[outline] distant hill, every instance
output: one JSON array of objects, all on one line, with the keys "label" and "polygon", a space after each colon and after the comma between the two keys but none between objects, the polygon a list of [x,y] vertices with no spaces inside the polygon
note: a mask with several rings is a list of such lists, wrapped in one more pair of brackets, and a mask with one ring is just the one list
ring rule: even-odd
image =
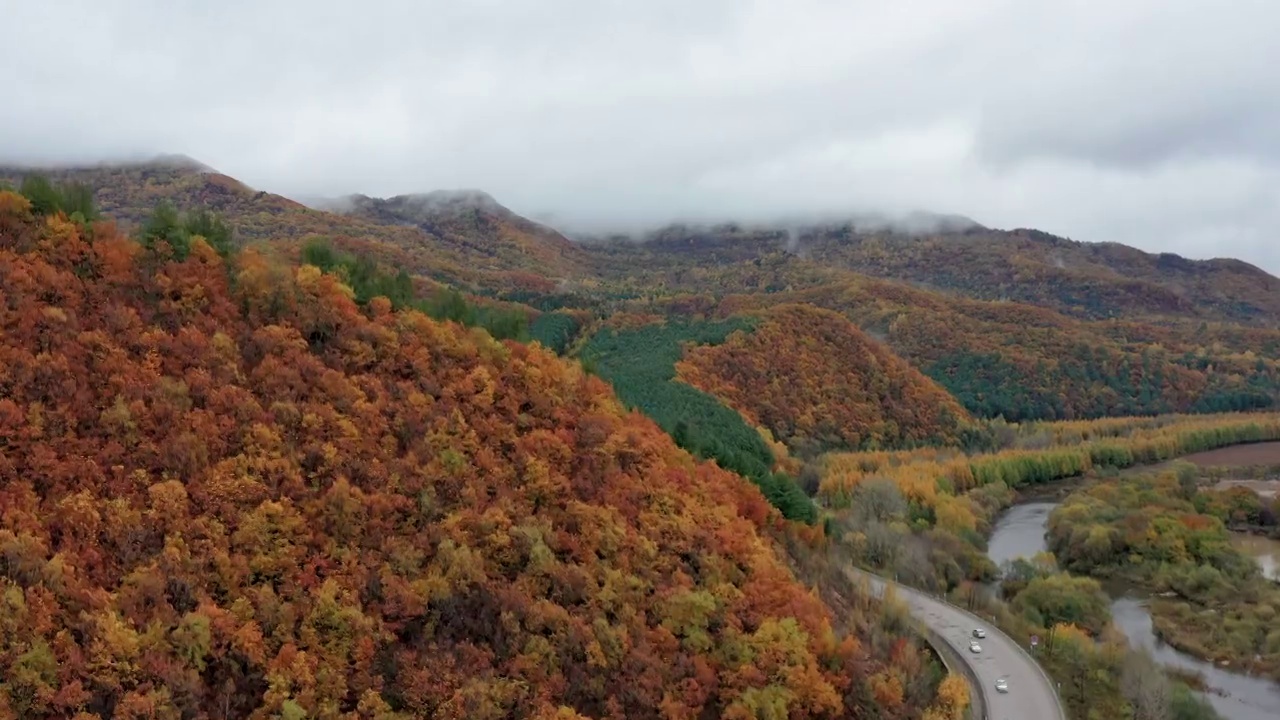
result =
[{"label": "distant hill", "polygon": [[817,262],[829,263],[875,276],[916,281],[983,299],[1007,299],[1049,307],[1076,316],[1096,319],[1171,316],[1280,326],[1280,279],[1239,260],[1190,260],[1171,253],[1152,254],[1120,244],[1079,242],[1028,229],[1001,231],[975,228],[962,233],[919,235],[852,232],[845,228],[827,228],[802,235],[798,243]]},{"label": "distant hill", "polygon": [[405,225],[418,228],[429,234],[449,241],[475,254],[519,259],[519,267],[544,273],[553,268],[563,272],[579,267],[582,261],[582,250],[558,232],[513,213],[486,193],[477,190],[440,191],[422,194],[404,195],[383,199],[354,194],[333,204],[335,212],[385,225]]},{"label": "distant hill", "polygon": [[768,225],[728,224],[709,226],[674,225],[641,234],[586,237],[592,244],[639,245],[658,261],[683,256],[693,263],[734,263],[782,250],[827,267],[838,267],[877,277],[913,282],[925,288],[989,300],[1011,300],[1055,309],[1066,314],[1087,319],[1169,317],[1226,321],[1280,328],[1280,280],[1251,264],[1232,259],[1190,260],[1171,253],[1152,254],[1120,244],[1078,242],[1034,230],[995,231],[964,219],[925,219],[909,222],[850,221],[824,224],[802,223]]}]

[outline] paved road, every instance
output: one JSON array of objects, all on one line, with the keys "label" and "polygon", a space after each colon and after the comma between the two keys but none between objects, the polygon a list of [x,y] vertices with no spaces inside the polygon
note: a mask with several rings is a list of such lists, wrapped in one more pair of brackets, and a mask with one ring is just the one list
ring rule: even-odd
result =
[{"label": "paved road", "polygon": [[[867,578],[876,596],[881,595],[886,584],[895,585],[897,597],[907,605],[912,615],[946,640],[970,666],[983,686],[981,691],[986,702],[988,720],[1063,720],[1065,716],[1047,677],[1029,655],[1015,642],[990,624],[959,608],[915,590],[883,579],[861,570],[850,568],[855,576]],[[972,628],[980,626],[986,630],[987,637],[979,641],[983,651],[973,655],[969,650]],[[1010,692],[1003,694],[995,691],[994,684],[1001,675],[1008,678]]]}]

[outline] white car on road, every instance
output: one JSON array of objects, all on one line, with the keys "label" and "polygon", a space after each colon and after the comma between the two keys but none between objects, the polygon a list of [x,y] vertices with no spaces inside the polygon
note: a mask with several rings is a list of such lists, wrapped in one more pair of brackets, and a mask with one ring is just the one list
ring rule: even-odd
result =
[{"label": "white car on road", "polygon": [[969,651],[976,654],[981,652],[982,648],[976,640],[974,640],[969,642]]},{"label": "white car on road", "polygon": [[1007,678],[1003,677],[997,679],[995,683],[995,688],[998,692],[1003,693],[1008,693],[1009,689],[1008,682]]}]

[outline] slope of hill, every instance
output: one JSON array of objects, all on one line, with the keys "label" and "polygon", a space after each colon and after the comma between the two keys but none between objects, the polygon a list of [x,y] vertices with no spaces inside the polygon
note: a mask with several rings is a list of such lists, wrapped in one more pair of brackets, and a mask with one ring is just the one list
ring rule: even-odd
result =
[{"label": "slope of hill", "polygon": [[[551,268],[562,274],[581,274],[582,249],[554,230],[513,213],[485,192],[472,191],[439,191],[417,195],[405,195],[384,199],[355,195],[335,206],[344,214],[388,225],[410,225],[475,255],[521,259],[516,268],[546,275]],[[533,286],[551,289],[545,282],[530,281]]]},{"label": "slope of hill", "polygon": [[[242,241],[295,242],[317,234],[331,239],[341,247],[373,253],[379,260],[422,276],[474,290],[497,287],[521,288],[544,293],[553,292],[559,279],[581,274],[575,246],[560,236],[500,208],[471,207],[464,213],[441,211],[426,215],[419,210],[411,221],[380,210],[388,206],[403,210],[409,203],[386,205],[394,201],[369,201],[367,212],[335,213],[313,209],[278,195],[254,190],[240,182],[196,162],[180,158],[155,162],[63,168],[38,171],[58,182],[80,182],[91,188],[102,211],[129,226],[141,225],[162,200],[182,209],[206,207],[226,217]],[[0,167],[0,179],[17,184],[33,171],[29,168]]]},{"label": "slope of hill", "polygon": [[648,415],[682,447],[697,456],[715,460],[719,465],[754,481],[787,518],[812,523],[818,519],[816,507],[786,472],[779,452],[759,430],[747,423],[740,414],[713,396],[677,380],[675,367],[686,347],[721,343],[733,332],[752,326],[751,318],[734,318],[719,322],[631,315],[621,312],[609,318],[582,345],[579,356],[587,366],[611,383],[620,399]]},{"label": "slope of hill", "polygon": [[835,636],[827,608],[792,577],[762,532],[778,519],[756,489],[734,475],[689,458],[648,420],[624,411],[602,382],[530,345],[496,341],[375,298],[362,309],[332,274],[274,265],[252,248],[224,258],[199,239],[178,263],[163,240],[144,246],[120,236],[109,222],[84,227],[59,215],[37,218],[21,195],[0,191],[0,650],[0,717],[286,717],[408,718],[755,717],[865,717],[916,718],[932,692],[923,658],[905,639],[886,645]]},{"label": "slope of hill", "polygon": [[946,391],[875,340],[868,337],[843,315],[809,305],[787,304],[770,308],[757,328],[729,336],[723,344],[690,348],[677,366],[679,380],[721,398],[755,425],[762,425],[793,448],[807,455],[823,450],[895,447],[924,443],[955,444],[967,414]]}]

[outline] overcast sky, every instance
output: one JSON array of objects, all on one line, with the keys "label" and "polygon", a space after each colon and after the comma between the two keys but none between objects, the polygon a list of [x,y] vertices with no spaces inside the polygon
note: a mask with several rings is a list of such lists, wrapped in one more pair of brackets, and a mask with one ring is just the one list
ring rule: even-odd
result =
[{"label": "overcast sky", "polygon": [[570,0],[42,0],[0,0],[0,67],[8,68],[0,108],[0,160],[79,160],[162,153],[184,153],[260,189],[296,196],[360,193],[383,196],[445,188],[482,188],[518,212],[584,223],[651,224],[681,217],[753,217],[781,213],[925,210],[966,215],[989,226],[1033,227],[1083,240],[1109,240],[1196,257],[1237,256],[1280,274],[1280,4],[1274,0]]}]

